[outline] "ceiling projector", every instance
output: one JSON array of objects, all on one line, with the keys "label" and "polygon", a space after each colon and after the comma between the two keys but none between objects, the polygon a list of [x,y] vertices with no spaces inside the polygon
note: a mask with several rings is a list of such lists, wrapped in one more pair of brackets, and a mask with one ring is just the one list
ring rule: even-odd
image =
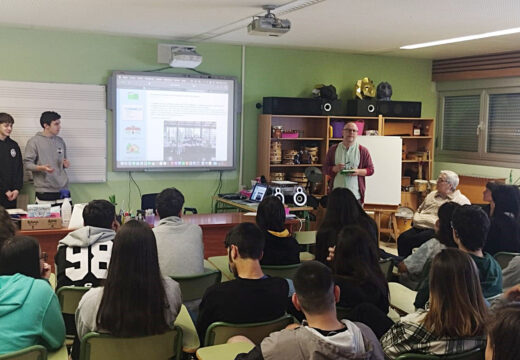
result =
[{"label": "ceiling projector", "polygon": [[291,29],[291,22],[287,19],[278,19],[273,13],[269,12],[275,8],[272,6],[266,6],[263,8],[267,10],[266,16],[254,17],[252,22],[248,26],[248,33],[252,35],[260,35],[277,37],[286,33]]}]

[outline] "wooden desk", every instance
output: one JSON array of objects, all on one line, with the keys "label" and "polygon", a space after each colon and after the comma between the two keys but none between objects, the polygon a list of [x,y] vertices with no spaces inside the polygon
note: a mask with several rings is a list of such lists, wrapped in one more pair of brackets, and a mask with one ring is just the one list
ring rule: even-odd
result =
[{"label": "wooden desk", "polygon": [[[225,236],[231,228],[241,223],[245,222],[256,223],[256,216],[247,216],[242,213],[220,213],[218,214],[197,214],[185,215],[181,218],[188,223],[198,224],[202,228],[204,245],[204,257],[207,258],[211,256],[223,255],[227,254],[224,245]],[[52,267],[52,271],[55,272],[54,263],[54,256],[56,255],[58,242],[73,230],[62,228],[63,229],[43,230],[35,230],[19,231],[18,235],[33,236],[39,240],[42,251],[49,255],[48,262]],[[300,222],[296,219],[291,219],[286,221],[286,226],[290,232],[296,231]]]},{"label": "wooden desk", "polygon": [[196,353],[197,359],[202,360],[226,360],[235,359],[236,356],[241,353],[247,353],[253,349],[254,345],[250,343],[242,342],[233,343],[216,345],[200,348]]},{"label": "wooden desk", "polygon": [[[215,213],[219,213],[219,210],[231,209],[235,209],[243,211],[252,212],[256,212],[258,206],[252,206],[248,204],[239,203],[235,201],[226,199],[216,196],[212,198],[215,202]],[[294,212],[303,211],[303,217],[305,221],[306,225],[306,229],[304,230],[309,230],[310,223],[309,212],[313,210],[313,208],[309,206],[304,206],[300,207],[289,207],[289,212]],[[219,207],[220,203],[228,206],[224,208]]]}]

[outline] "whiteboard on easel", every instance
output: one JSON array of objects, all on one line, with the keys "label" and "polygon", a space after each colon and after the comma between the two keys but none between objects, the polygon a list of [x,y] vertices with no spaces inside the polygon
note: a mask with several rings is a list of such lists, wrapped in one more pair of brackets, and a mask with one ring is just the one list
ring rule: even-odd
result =
[{"label": "whiteboard on easel", "polygon": [[106,93],[105,86],[95,85],[4,81],[0,81],[0,112],[6,112],[13,116],[15,122],[11,136],[13,140],[17,141],[23,154],[28,140],[42,129],[39,121],[42,111],[55,111],[61,115],[61,130],[59,136],[63,138],[67,147],[67,156],[71,164],[67,171],[70,183],[101,182],[106,182],[106,160],[107,128]]},{"label": "whiteboard on easel", "polygon": [[365,204],[392,205],[399,205],[401,202],[401,172],[402,150],[402,140],[400,137],[388,136],[358,136],[357,141],[360,145],[364,146],[369,150],[374,166],[375,171],[373,175],[365,178],[366,182]]}]

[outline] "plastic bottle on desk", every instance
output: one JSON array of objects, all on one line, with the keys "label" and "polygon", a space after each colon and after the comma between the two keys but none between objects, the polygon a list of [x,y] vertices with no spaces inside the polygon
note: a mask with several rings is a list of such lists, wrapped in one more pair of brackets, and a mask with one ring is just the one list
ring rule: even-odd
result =
[{"label": "plastic bottle on desk", "polygon": [[61,207],[61,210],[62,224],[64,227],[68,227],[71,218],[72,208],[69,198],[65,198]]}]

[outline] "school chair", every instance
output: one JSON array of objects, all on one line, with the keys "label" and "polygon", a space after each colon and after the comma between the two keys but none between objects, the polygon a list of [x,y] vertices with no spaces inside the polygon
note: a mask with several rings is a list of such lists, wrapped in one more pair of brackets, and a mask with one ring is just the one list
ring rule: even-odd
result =
[{"label": "school chair", "polygon": [[205,268],[203,273],[199,274],[182,276],[184,275],[178,275],[170,276],[172,279],[179,283],[183,300],[184,302],[198,299],[202,298],[207,288],[215,284],[220,283],[222,275],[220,271],[212,269]]},{"label": "school chair", "polygon": [[384,275],[386,280],[389,281],[393,279],[393,271],[394,265],[392,259],[384,259],[379,261],[379,264],[382,271]]},{"label": "school chair", "polygon": [[338,320],[347,319],[349,312],[353,309],[345,307],[336,305],[336,310],[337,318]]},{"label": "school chair", "polygon": [[306,251],[310,253],[310,249],[311,245],[315,245],[316,243],[316,235],[317,231],[297,231],[299,232],[294,232],[294,238],[297,240],[298,244],[306,247]]},{"label": "school chair", "polygon": [[0,360],[47,360],[47,351],[45,347],[40,345],[34,345],[14,352],[11,352],[6,354],[0,355]]},{"label": "school chair", "polygon": [[204,346],[216,345],[226,343],[227,340],[233,336],[237,335],[241,335],[245,336],[258,345],[265,337],[269,336],[270,333],[284,329],[286,326],[295,322],[294,318],[290,314],[286,314],[277,319],[265,322],[253,323],[235,324],[224,322],[216,322],[211,324],[206,331],[205,337]]},{"label": "school chair", "polygon": [[234,359],[238,354],[243,353],[247,353],[253,349],[255,346],[247,342],[238,342],[236,343],[222,344],[205,347],[201,348],[197,350],[196,355],[198,360],[227,360]]},{"label": "school chair", "polygon": [[415,308],[414,303],[417,292],[410,289],[399,283],[393,282],[389,282],[390,302],[390,306],[395,309],[399,312],[403,314],[407,314],[415,312]]},{"label": "school chair", "polygon": [[520,253],[506,252],[499,252],[494,255],[495,260],[499,263],[499,264],[502,270],[504,270],[512,259],[517,256],[520,256]]},{"label": "school chair", "polygon": [[438,360],[442,359],[447,360],[484,360],[484,356],[485,352],[484,349],[477,348],[466,352],[452,355],[447,355],[439,356],[435,355],[417,354],[409,353],[400,355],[394,360]]},{"label": "school chair", "polygon": [[200,346],[200,341],[195,326],[191,317],[185,305],[181,305],[181,309],[173,325],[180,327],[182,331],[182,351],[190,354],[195,353]]},{"label": "school chair", "polygon": [[[68,316],[74,318],[76,310],[82,297],[91,287],[63,286],[57,290],[56,294],[58,298],[60,305],[61,311],[65,319]],[[76,336],[75,329],[66,329],[69,331],[66,335],[66,342],[67,346],[71,346],[75,336]]]},{"label": "school chair", "polygon": [[159,193],[150,193],[146,194],[143,194],[141,197],[141,209],[144,210],[149,209],[153,209],[153,210],[155,214],[155,201],[158,194]]},{"label": "school chair", "polygon": [[87,333],[81,340],[80,356],[80,360],[119,360],[134,359],[161,360],[173,358],[180,359],[181,354],[183,337],[181,327],[175,326],[174,328],[162,334],[142,337],[122,338],[100,333],[92,332]]},{"label": "school chair", "polygon": [[261,265],[261,270],[262,268],[263,273],[273,277],[277,277],[289,279],[293,280],[298,269],[301,264],[297,263],[298,264],[282,265]]}]

